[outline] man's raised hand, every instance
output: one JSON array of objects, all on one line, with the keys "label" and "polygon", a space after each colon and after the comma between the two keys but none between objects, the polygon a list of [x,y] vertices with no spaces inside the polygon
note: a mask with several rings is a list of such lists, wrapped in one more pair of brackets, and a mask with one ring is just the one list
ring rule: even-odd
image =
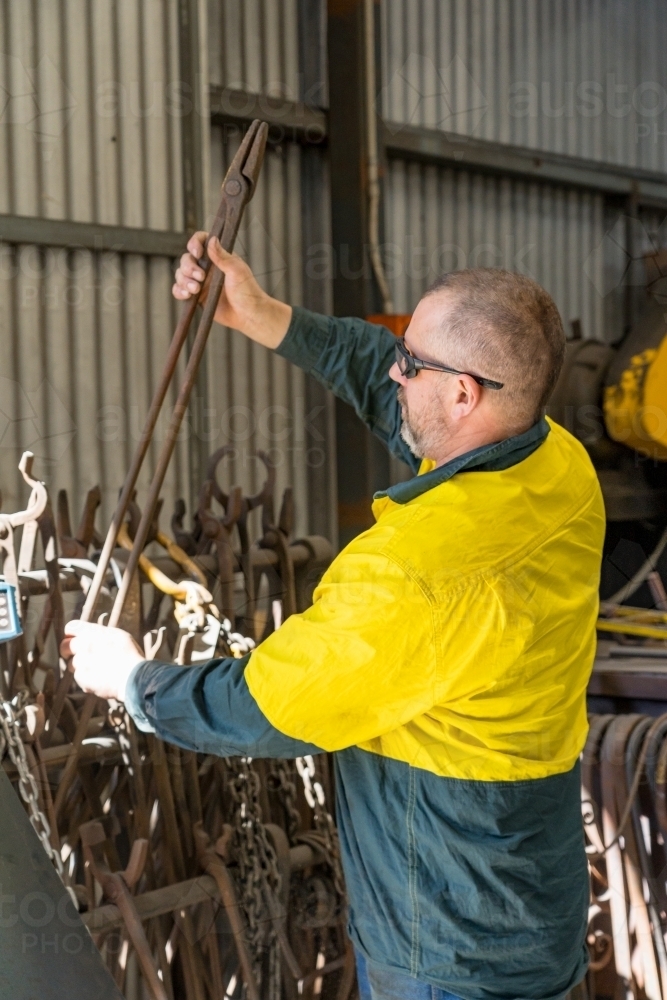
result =
[{"label": "man's raised hand", "polygon": [[[261,288],[248,265],[238,255],[229,253],[222,248],[217,238],[212,237],[207,246],[210,261],[225,274],[225,281],[215,315],[215,322],[238,330],[267,347],[274,348],[280,344],[290,323],[292,311],[291,307],[271,297]],[[182,256],[175,277],[172,293],[176,299],[186,300],[198,294],[203,283],[205,275],[198,263],[203,254],[208,234],[200,231],[193,235],[187,245],[188,252]]]}]

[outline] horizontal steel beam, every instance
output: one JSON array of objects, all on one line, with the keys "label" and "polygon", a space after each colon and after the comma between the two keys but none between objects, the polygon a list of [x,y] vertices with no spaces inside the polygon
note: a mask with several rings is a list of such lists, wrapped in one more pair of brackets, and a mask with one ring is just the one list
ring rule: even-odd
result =
[{"label": "horizontal steel beam", "polygon": [[41,218],[37,217],[0,214],[0,241],[13,244],[28,244],[41,246],[108,251],[174,258],[184,252],[188,236],[184,233]]},{"label": "horizontal steel beam", "polygon": [[419,161],[508,176],[530,181],[538,181],[586,189],[617,197],[636,197],[639,204],[667,207],[667,175],[547,152],[502,144],[449,133],[436,129],[386,122],[381,130],[386,154],[393,158]]},{"label": "horizontal steel beam", "polygon": [[[631,170],[586,160],[459,136],[431,129],[386,122],[380,132],[388,157],[426,162],[591,190],[618,197],[636,196],[638,204],[667,207],[667,176],[640,170]],[[177,257],[185,250],[188,233],[0,214],[0,242],[157,256]],[[327,112],[296,102],[219,87],[211,87],[212,120],[237,126],[245,124],[258,117],[270,123],[270,142],[294,141],[320,145],[328,140]]]},{"label": "horizontal steel beam", "polygon": [[598,696],[610,698],[623,698],[656,701],[667,703],[667,677],[664,672],[654,669],[648,664],[642,672],[637,668],[625,670],[617,668],[613,669],[607,669],[603,666],[596,664],[588,684],[587,693],[591,696]]},{"label": "horizontal steel beam", "polygon": [[[150,891],[134,897],[134,903],[142,921],[167,913],[184,909],[208,900],[221,901],[215,880],[211,876],[202,875],[196,878]],[[123,918],[116,904],[106,904],[81,914],[81,918],[92,934],[123,925]]]},{"label": "horizontal steel beam", "polygon": [[[122,759],[122,753],[117,741],[108,738],[95,740],[89,728],[88,742],[82,745],[79,751],[79,762],[87,764],[91,763],[106,764],[115,763]],[[47,769],[64,766],[71,754],[72,748],[71,742],[43,748],[41,753],[44,764]],[[1,766],[12,780],[16,777],[17,769],[9,757],[4,757]]]},{"label": "horizontal steel beam", "polygon": [[211,118],[214,123],[242,126],[257,118],[269,123],[269,143],[278,144],[284,141],[293,141],[322,146],[326,141],[328,132],[327,115],[326,111],[296,101],[219,86],[211,86],[209,93]]},{"label": "horizontal steel beam", "polygon": [[[219,891],[215,880],[211,875],[203,874],[194,878],[143,893],[134,897],[135,906],[142,921],[167,913],[181,910],[212,899],[217,903],[221,902]],[[115,904],[106,904],[81,914],[81,918],[91,933],[98,933],[122,925],[123,921],[120,911]],[[306,844],[300,844],[290,848],[290,872],[300,871],[326,861],[326,855]]]},{"label": "horizontal steel beam", "polygon": [[[445,132],[440,130],[384,121],[379,131],[387,155],[394,158],[426,162],[585,189],[621,198],[635,196],[640,204],[667,208],[667,175],[638,169],[617,166],[586,159],[488,141]],[[281,98],[213,85],[210,89],[211,118],[215,122],[243,126],[258,117],[270,124],[270,142],[294,141],[323,145],[328,139],[328,114],[326,110]]]}]

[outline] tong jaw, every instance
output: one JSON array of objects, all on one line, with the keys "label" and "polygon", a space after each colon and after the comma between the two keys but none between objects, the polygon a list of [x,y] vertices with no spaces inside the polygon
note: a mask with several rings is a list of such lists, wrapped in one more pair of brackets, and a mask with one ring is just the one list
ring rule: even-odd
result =
[{"label": "tong jaw", "polygon": [[244,161],[241,171],[250,186],[248,197],[252,199],[260,172],[265,152],[269,127],[266,122],[255,119],[252,123],[239,150],[240,154],[247,139],[249,141],[244,154]]},{"label": "tong jaw", "polygon": [[[243,208],[252,199],[261,169],[268,135],[268,124],[257,119],[252,122],[241,143],[228,169],[222,184],[221,193],[222,197],[209,231],[209,239],[214,236],[220,240],[224,249],[232,250]],[[210,265],[206,249],[203,256],[198,264],[208,273]]]}]

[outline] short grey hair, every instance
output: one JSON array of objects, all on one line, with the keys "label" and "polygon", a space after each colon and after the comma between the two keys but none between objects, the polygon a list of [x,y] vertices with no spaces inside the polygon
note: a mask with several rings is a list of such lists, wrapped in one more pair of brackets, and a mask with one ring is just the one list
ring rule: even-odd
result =
[{"label": "short grey hair", "polygon": [[542,415],[562,368],[566,340],[561,318],[552,297],[536,282],[527,276],[499,269],[477,268],[450,272],[442,275],[426,290],[425,297],[444,292],[452,293],[455,302],[446,317],[446,331],[452,337],[458,363],[479,375],[503,382],[505,387],[498,393],[499,401],[509,404],[508,415],[519,423],[534,422]]}]

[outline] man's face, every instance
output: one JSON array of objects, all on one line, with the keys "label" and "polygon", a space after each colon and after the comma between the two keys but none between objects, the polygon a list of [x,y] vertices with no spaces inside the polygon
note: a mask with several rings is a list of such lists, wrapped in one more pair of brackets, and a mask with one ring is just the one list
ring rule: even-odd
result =
[{"label": "man's face", "polygon": [[[456,389],[456,379],[448,374],[421,369],[416,377],[407,379],[401,375],[395,362],[389,372],[391,378],[399,384],[397,393],[402,412],[402,423],[401,436],[417,457],[432,457],[444,446],[451,435],[451,422],[449,411]],[[447,340],[443,328],[443,315],[445,311],[448,295],[445,292],[422,299],[417,305],[404,338],[405,346],[409,352],[422,360],[448,364],[452,361],[446,355]]]}]

